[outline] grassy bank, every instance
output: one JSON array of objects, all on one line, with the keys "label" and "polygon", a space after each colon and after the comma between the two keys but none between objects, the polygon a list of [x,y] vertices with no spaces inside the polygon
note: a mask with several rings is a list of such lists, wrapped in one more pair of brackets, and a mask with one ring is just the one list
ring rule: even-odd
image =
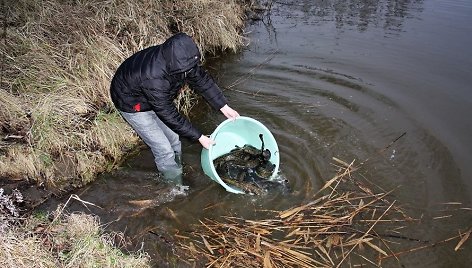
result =
[{"label": "grassy bank", "polygon": [[121,61],[133,53],[148,46],[161,43],[174,32],[183,31],[193,36],[203,51],[212,52],[223,50],[235,50],[242,45],[243,38],[239,33],[244,23],[243,16],[244,12],[243,1],[192,0],[172,1],[168,0],[108,1],[53,0],[47,1],[19,0],[3,5],[3,19],[1,49],[0,132],[3,138],[0,144],[0,178],[31,181],[57,189],[80,186],[94,179],[98,173],[112,169],[119,163],[125,153],[137,143],[138,139],[116,112],[109,98],[109,85],[112,76]]},{"label": "grassy bank", "polygon": [[118,246],[124,241],[121,233],[104,234],[96,217],[83,214],[72,214],[67,216],[59,215],[53,222],[49,221],[45,215],[38,215],[30,217],[22,227],[11,228],[5,232],[0,232],[0,267],[15,267],[20,268],[25,267],[151,267],[148,255],[142,252],[126,254],[119,250]]}]

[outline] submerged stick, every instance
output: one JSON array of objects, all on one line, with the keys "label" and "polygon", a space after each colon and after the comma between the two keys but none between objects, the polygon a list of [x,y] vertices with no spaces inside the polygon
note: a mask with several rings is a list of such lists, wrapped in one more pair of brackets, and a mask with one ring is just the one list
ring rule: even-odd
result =
[{"label": "submerged stick", "polygon": [[[395,256],[396,257],[400,255],[417,251],[423,249],[433,247],[437,245],[451,241],[458,238],[462,238],[460,242],[465,238],[460,234],[455,236],[436,242],[431,244],[418,247],[409,249],[404,251],[397,252],[393,254],[387,255],[389,256],[380,257],[379,260],[381,260],[393,257]],[[470,234],[471,230],[470,230],[466,233]],[[462,245],[462,244],[463,243],[459,244]]]},{"label": "submerged stick", "polygon": [[385,151],[390,147],[401,138],[407,134],[407,132],[405,132],[403,133],[395,139],[390,142],[390,143],[381,150],[380,149],[380,153],[381,153]]},{"label": "submerged stick", "polygon": [[[229,85],[225,87],[223,87],[224,89],[233,90],[232,88],[243,82],[248,79],[253,75],[254,75],[256,69],[260,68],[272,60],[275,56],[275,54],[279,51],[277,50],[273,51],[268,57],[265,58],[263,62],[260,63],[254,67],[249,70],[245,76],[240,77],[233,82]],[[250,93],[243,91],[237,91],[240,92],[250,94]]]}]

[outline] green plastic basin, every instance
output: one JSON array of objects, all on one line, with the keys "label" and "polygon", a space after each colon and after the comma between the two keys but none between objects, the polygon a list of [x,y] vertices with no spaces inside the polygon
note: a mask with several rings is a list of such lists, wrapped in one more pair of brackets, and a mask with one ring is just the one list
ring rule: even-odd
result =
[{"label": "green plastic basin", "polygon": [[275,165],[274,171],[271,177],[271,179],[275,177],[278,171],[279,165],[279,150],[275,139],[270,131],[261,123],[253,118],[241,116],[234,120],[228,119],[221,123],[209,137],[217,143],[209,147],[208,150],[204,148],[201,153],[201,163],[204,173],[214,181],[220,184],[228,191],[234,193],[242,194],[245,192],[236,187],[226,184],[218,175],[213,164],[213,160],[220,156],[229,152],[237,146],[241,147],[247,144],[249,144],[257,148],[261,148],[262,144],[258,134],[263,134],[265,148],[270,150],[272,154],[269,161]]}]

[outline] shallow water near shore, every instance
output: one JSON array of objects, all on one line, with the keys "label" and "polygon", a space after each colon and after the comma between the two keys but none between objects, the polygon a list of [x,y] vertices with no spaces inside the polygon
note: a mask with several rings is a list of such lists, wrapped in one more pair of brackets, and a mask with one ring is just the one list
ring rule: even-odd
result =
[{"label": "shallow water near shore", "polygon": [[[360,172],[367,178],[387,190],[395,189],[392,196],[415,217],[423,218],[413,237],[426,241],[439,241],[457,234],[457,230],[471,228],[472,212],[467,210],[444,219],[436,219],[445,202],[458,202],[463,207],[472,207],[472,121],[469,117],[472,111],[472,35],[472,3],[465,1],[326,1],[275,1],[270,12],[248,26],[250,45],[240,53],[209,60],[209,70],[214,74],[233,107],[242,115],[256,118],[272,131],[280,150],[280,173],[290,181],[291,193],[272,192],[264,196],[235,195],[228,192],[204,175],[200,165],[201,146],[187,141],[183,142],[184,180],[189,189],[183,190],[168,186],[157,177],[151,152],[146,149],[126,162],[119,170],[103,175],[95,182],[75,192],[84,200],[102,207],[85,206],[77,202],[70,204],[69,211],[80,210],[97,214],[109,230],[122,231],[132,239],[134,249],[143,246],[160,266],[172,265],[172,234],[188,232],[200,219],[231,215],[252,219],[258,218],[258,210],[281,210],[308,201],[321,186],[335,174],[332,164],[332,156],[347,161],[365,162]],[[403,256],[398,262],[387,263],[388,267],[468,267],[472,261],[472,244],[468,240],[460,251],[454,252],[457,241]],[[201,101],[192,112],[191,119],[205,134],[210,134],[224,118]],[[41,209],[53,210],[60,200],[50,200]]]}]

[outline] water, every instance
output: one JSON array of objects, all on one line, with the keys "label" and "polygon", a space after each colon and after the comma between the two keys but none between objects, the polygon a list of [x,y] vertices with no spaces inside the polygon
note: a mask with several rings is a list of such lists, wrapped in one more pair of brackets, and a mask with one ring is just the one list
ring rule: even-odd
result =
[{"label": "water", "polygon": [[[191,188],[186,191],[172,190],[155,179],[154,165],[150,151],[145,149],[117,171],[103,176],[96,182],[78,192],[82,199],[100,205],[103,209],[89,207],[90,212],[96,213],[113,230],[125,231],[138,246],[142,242],[158,263],[172,254],[171,241],[166,235],[191,230],[191,225],[204,218],[217,218],[221,215],[235,215],[247,218],[257,218],[256,209],[284,209],[307,200],[334,174],[331,157],[360,162],[369,159],[360,172],[386,189],[395,189],[394,198],[414,216],[424,218],[415,231],[415,237],[430,241],[439,241],[457,234],[457,230],[468,228],[472,225],[472,214],[469,209],[445,219],[432,219],[444,214],[442,202],[461,202],[463,207],[470,207],[472,202],[472,123],[470,119],[472,100],[472,1],[434,1],[382,0],[376,1],[286,0],[274,2],[270,14],[263,15],[263,20],[251,23],[246,30],[251,41],[250,45],[240,53],[210,60],[210,70],[214,73],[233,107],[243,115],[252,117],[262,122],[273,132],[280,149],[280,169],[294,191],[289,195],[275,194],[263,197],[229,194],[203,174],[199,164],[201,145],[184,142],[185,181]],[[472,261],[472,245],[469,240],[458,253],[453,250],[458,240],[431,249],[403,256],[400,263],[407,267],[468,267]],[[202,102],[193,109],[192,121],[209,135],[224,118]],[[84,209],[80,204],[72,204],[69,210]],[[388,145],[404,133],[402,137],[385,150]],[[385,266],[399,267],[395,261]]]}]

